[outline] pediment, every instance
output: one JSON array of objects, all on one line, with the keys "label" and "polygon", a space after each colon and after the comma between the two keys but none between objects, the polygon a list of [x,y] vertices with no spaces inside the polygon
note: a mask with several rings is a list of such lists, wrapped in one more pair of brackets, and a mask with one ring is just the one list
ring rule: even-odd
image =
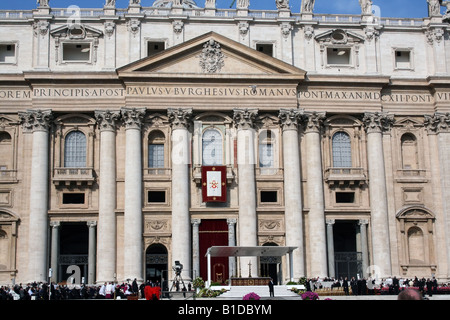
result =
[{"label": "pediment", "polygon": [[363,42],[365,38],[359,34],[341,29],[333,29],[317,35],[315,38],[318,42],[322,42],[340,45]]},{"label": "pediment", "polygon": [[98,38],[104,35],[102,31],[85,24],[67,24],[54,29],[49,33],[54,37],[59,37],[73,39]]},{"label": "pediment", "polygon": [[137,61],[118,69],[119,77],[155,77],[202,78],[206,77],[219,78],[234,78],[238,77],[263,78],[280,78],[302,80],[305,76],[306,72],[282,61],[264,54],[216,33],[210,32],[154,55]]}]

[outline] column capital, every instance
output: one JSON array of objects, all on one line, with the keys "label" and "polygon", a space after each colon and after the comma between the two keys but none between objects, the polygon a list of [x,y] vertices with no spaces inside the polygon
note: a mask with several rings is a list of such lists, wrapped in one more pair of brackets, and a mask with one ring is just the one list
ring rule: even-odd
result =
[{"label": "column capital", "polygon": [[280,121],[283,131],[290,130],[297,130],[298,128],[298,123],[301,118],[303,114],[303,110],[293,109],[281,109],[279,113],[278,117]]},{"label": "column capital", "polygon": [[116,127],[116,123],[120,118],[120,111],[100,110],[96,110],[95,113],[95,117],[97,122],[100,129],[100,131],[114,131]]},{"label": "column capital", "polygon": [[87,221],[87,224],[89,228],[92,228],[97,226],[97,221]]},{"label": "column capital", "polygon": [[326,117],[326,113],[324,112],[320,112],[314,111],[310,112],[308,111],[303,113],[304,124],[305,126],[305,131],[306,133],[313,132],[319,132]]},{"label": "column capital", "polygon": [[450,132],[450,113],[440,113],[436,112],[435,114],[431,115],[424,115],[425,120],[424,121],[424,125],[429,135],[430,134],[437,134],[443,132]]},{"label": "column capital", "polygon": [[227,219],[227,223],[230,227],[230,225],[235,225],[237,223],[237,219],[235,218],[229,218]]},{"label": "column capital", "polygon": [[142,124],[144,116],[145,116],[146,109],[144,108],[122,108],[121,110],[122,120],[126,127],[126,129],[141,129]]},{"label": "column capital", "polygon": [[368,220],[366,219],[360,219],[358,222],[359,225],[368,225]]},{"label": "column capital", "polygon": [[201,223],[201,219],[195,218],[196,219],[191,219],[191,224],[195,226],[199,226]]},{"label": "column capital", "polygon": [[334,225],[335,223],[335,219],[326,219],[326,224],[329,225]]},{"label": "column capital", "polygon": [[383,112],[365,112],[363,118],[364,125],[367,133],[379,133],[390,130],[390,129],[394,122],[394,115]]},{"label": "column capital", "polygon": [[59,221],[50,221],[50,226],[53,228],[59,228],[61,226],[61,222]]},{"label": "column capital", "polygon": [[254,121],[258,113],[258,109],[242,109],[236,108],[234,109],[233,110],[233,119],[238,130],[242,130],[251,129],[254,127]]},{"label": "column capital", "polygon": [[192,115],[192,109],[190,108],[169,108],[168,111],[169,121],[171,124],[173,130],[178,129],[185,129],[189,128],[190,123]]},{"label": "column capital", "polygon": [[51,110],[28,110],[25,112],[20,112],[18,113],[21,123],[23,127],[24,131],[32,132],[37,131],[49,131],[52,119],[53,119],[52,112]]}]

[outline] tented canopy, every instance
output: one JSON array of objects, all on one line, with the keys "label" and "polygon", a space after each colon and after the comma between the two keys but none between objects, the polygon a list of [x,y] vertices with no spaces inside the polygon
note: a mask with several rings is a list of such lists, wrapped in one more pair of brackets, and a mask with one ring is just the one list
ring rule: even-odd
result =
[{"label": "tented canopy", "polygon": [[294,274],[293,273],[292,266],[292,251],[298,248],[297,247],[275,246],[248,246],[250,247],[242,246],[213,246],[207,249],[206,255],[208,263],[208,275],[207,286],[211,285],[211,257],[250,256],[281,256],[289,254],[289,263],[290,275]]}]

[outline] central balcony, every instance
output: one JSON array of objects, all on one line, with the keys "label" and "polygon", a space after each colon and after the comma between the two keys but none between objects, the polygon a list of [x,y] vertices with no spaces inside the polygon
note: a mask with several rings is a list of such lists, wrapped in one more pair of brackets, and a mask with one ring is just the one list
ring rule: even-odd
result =
[{"label": "central balcony", "polygon": [[57,185],[66,186],[74,185],[79,186],[85,185],[90,186],[95,182],[94,168],[54,168],[53,177],[53,183]]}]

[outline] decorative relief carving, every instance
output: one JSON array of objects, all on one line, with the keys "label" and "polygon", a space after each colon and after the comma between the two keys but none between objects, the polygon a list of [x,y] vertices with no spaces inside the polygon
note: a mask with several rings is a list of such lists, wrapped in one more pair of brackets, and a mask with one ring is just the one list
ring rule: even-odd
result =
[{"label": "decorative relief carving", "polygon": [[95,117],[99,126],[100,130],[115,130],[116,124],[117,122],[120,118],[120,112],[118,111],[111,111],[108,110],[104,111],[95,111]]},{"label": "decorative relief carving", "polygon": [[134,108],[129,109],[127,108],[122,108],[121,111],[122,118],[125,125],[127,129],[140,129],[142,125],[146,110],[145,108],[138,109]]},{"label": "decorative relief carving", "polygon": [[260,220],[259,223],[259,230],[262,232],[266,231],[267,232],[272,232],[281,231],[282,229],[282,220],[280,219],[269,219],[265,220]]},{"label": "decorative relief carving", "polygon": [[326,117],[324,112],[319,112],[313,111],[315,112],[305,112],[303,117],[305,126],[305,132],[319,132]]},{"label": "decorative relief carving", "polygon": [[18,114],[22,125],[24,130],[29,132],[36,131],[48,131],[50,127],[52,119],[52,110],[30,110],[26,112],[19,112]]},{"label": "decorative relief carving", "polygon": [[237,108],[233,110],[233,119],[235,123],[235,126],[239,129],[249,129],[254,128],[255,119],[257,115],[258,111],[257,109],[239,109]]},{"label": "decorative relief carving", "polygon": [[298,123],[300,119],[302,114],[300,110],[294,109],[281,109],[279,113],[279,117],[282,127],[283,130],[297,130],[298,126]]},{"label": "decorative relief carving", "polygon": [[219,43],[211,39],[204,44],[202,52],[199,57],[200,59],[200,65],[204,73],[215,73],[220,71],[224,65],[224,60],[225,56],[222,52],[221,47]]},{"label": "decorative relief carving", "polygon": [[365,127],[367,133],[379,133],[381,132],[390,130],[394,122],[394,116],[387,113],[381,112],[376,112],[372,113],[368,112],[364,114],[363,120]]},{"label": "decorative relief carving", "polygon": [[169,122],[171,123],[172,129],[185,129],[189,127],[192,115],[192,109],[187,109],[179,108],[177,109],[173,108],[169,108],[168,110]]},{"label": "decorative relief carving", "polygon": [[436,113],[433,115],[424,115],[425,121],[424,120],[424,125],[428,132],[429,133],[431,133],[450,132],[450,113]]}]

